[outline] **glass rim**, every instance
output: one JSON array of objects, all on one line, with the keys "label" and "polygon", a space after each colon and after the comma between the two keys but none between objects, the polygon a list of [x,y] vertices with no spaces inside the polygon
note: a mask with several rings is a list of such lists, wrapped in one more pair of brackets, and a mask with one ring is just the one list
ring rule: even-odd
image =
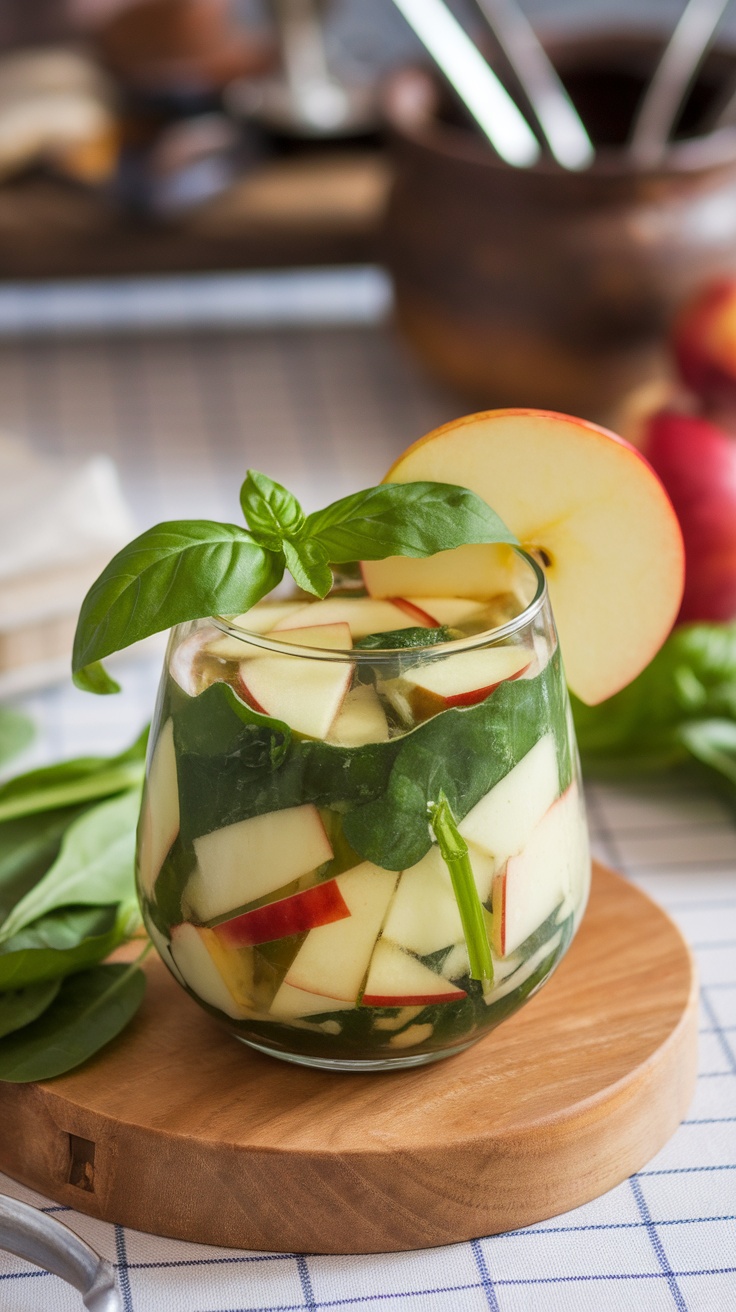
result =
[{"label": "glass rim", "polygon": [[436,644],[407,647],[368,649],[359,648],[333,649],[296,645],[270,638],[268,634],[257,634],[233,624],[227,617],[213,615],[210,621],[225,634],[274,654],[336,662],[368,662],[375,665],[395,663],[397,656],[435,659],[495,644],[525,628],[535,619],[544,605],[548,595],[547,579],[543,568],[531,553],[519,547],[513,547],[514,552],[530,566],[536,579],[534,596],[519,614],[503,624],[466,637]]}]

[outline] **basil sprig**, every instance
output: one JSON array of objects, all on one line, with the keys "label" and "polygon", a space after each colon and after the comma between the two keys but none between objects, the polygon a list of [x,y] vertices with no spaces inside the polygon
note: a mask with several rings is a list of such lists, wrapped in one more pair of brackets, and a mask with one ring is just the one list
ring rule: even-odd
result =
[{"label": "basil sprig", "polygon": [[151,527],[117,554],[92,586],[82,605],[74,643],[73,670],[76,685],[97,693],[117,692],[119,687],[100,664],[104,658],[136,642],[179,623],[216,614],[236,614],[246,611],[273,590],[287,568],[301,589],[323,598],[333,585],[331,564],[401,555],[422,558],[466,544],[518,542],[494,511],[474,493],[456,485],[428,482],[382,485],[350,495],[307,517],[291,492],[261,473],[251,470],[241,488],[240,502],[248,527],[205,521],[175,521]]}]

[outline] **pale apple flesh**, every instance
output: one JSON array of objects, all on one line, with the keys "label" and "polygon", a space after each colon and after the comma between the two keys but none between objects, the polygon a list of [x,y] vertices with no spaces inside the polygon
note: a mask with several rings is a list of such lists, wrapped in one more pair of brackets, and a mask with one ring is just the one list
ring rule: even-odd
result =
[{"label": "pale apple flesh", "polygon": [[361,1005],[385,1008],[422,1005],[429,1005],[440,1002],[455,1002],[468,995],[465,991],[437,974],[397,945],[383,938],[378,943],[372,956]]},{"label": "pale apple flesh", "polygon": [[178,783],[173,721],[169,718],[160,731],[152,757],[144,794],[139,825],[137,866],[141,893],[150,898],[163,863],[179,832],[180,822]]},{"label": "pale apple flesh", "polygon": [[[684,569],[682,537],[674,510],[659,479],[640,453],[621,439],[586,421],[542,411],[507,410],[472,415],[435,431],[408,449],[388,472],[387,481],[435,480],[467,486],[489,503],[526,548],[543,558],[569,686],[583,701],[594,705],[619,691],[647,665],[669,633],[677,615],[682,594]],[[418,584],[424,566],[436,594],[435,559],[410,561],[414,577],[411,586],[385,561],[363,563],[363,573],[372,595],[380,596],[384,588],[417,597],[430,590]],[[462,547],[464,574],[481,580],[488,565],[489,547]]]},{"label": "pale apple flesh", "polygon": [[350,912],[349,918],[311,930],[296,955],[285,976],[284,983],[309,993],[355,1004],[379,933],[398,880],[397,873],[384,870],[367,861],[337,877],[336,882]]},{"label": "pale apple flesh", "polygon": [[[349,662],[332,661],[316,656],[311,659],[283,654],[266,654],[262,652],[242,661],[239,668],[239,690],[250,705],[259,712],[288,723],[292,729],[314,738],[326,738],[341,709],[352,682],[353,670]],[[294,645],[324,650],[349,650],[352,644],[350,629],[344,621],[278,631],[279,635]]]},{"label": "pale apple flesh", "polygon": [[201,922],[208,922],[276,892],[295,880],[317,870],[332,858],[333,851],[318,809],[310,804],[283,809],[275,815],[267,813],[235,823],[198,838],[193,842],[198,864],[186,886],[185,899],[193,915]]},{"label": "pale apple flesh", "polygon": [[564,794],[556,800],[532,831],[523,849],[509,858],[503,870],[495,876],[492,889],[493,947],[497,954],[503,957],[515,951],[568,897],[585,854],[581,852],[581,804],[576,784],[571,784]]}]

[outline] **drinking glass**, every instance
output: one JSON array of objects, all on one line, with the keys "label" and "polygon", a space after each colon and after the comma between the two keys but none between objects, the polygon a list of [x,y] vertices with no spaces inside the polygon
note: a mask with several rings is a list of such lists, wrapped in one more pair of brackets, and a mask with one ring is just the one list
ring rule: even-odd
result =
[{"label": "drinking glass", "polygon": [[[162,959],[189,994],[244,1042],[275,1057],[332,1070],[384,1070],[422,1064],[462,1051],[516,1011],[546,982],[572,942],[587,900],[590,866],[578,760],[562,664],[543,571],[531,555],[503,547],[508,559],[506,586],[484,601],[461,598],[375,601],[345,580],[329,600],[332,615],[349,615],[354,645],[344,619],[329,625],[307,596],[267,601],[239,620],[217,617],[180,626],[171,633],[154,720],[139,835],[138,884],[144,919]],[[474,978],[466,908],[469,886],[477,933],[490,947],[490,970]],[[396,607],[406,627],[371,637],[364,632],[381,623],[380,606]],[[437,807],[443,798],[452,831],[451,853],[438,844]],[[446,628],[417,632],[424,609],[445,615]],[[340,641],[340,623],[348,640],[342,647],[301,643]]]}]

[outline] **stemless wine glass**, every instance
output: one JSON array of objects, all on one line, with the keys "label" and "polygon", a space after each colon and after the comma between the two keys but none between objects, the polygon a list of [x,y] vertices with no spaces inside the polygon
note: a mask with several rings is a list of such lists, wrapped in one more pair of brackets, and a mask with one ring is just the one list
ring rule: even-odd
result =
[{"label": "stemless wine glass", "polygon": [[[165,964],[192,996],[250,1046],[292,1062],[338,1070],[383,1070],[422,1064],[459,1052],[518,1009],[549,977],[572,941],[587,900],[590,867],[578,761],[561,661],[543,571],[530,555],[504,548],[513,564],[507,589],[484,602],[461,598],[377,600],[344,590],[317,604],[304,597],[262,603],[239,621],[216,618],[180,626],[171,635],[154,722],[139,835],[138,882],[145,923]],[[451,833],[450,852],[431,820],[442,798]],[[490,969],[473,968],[480,934]]]}]

